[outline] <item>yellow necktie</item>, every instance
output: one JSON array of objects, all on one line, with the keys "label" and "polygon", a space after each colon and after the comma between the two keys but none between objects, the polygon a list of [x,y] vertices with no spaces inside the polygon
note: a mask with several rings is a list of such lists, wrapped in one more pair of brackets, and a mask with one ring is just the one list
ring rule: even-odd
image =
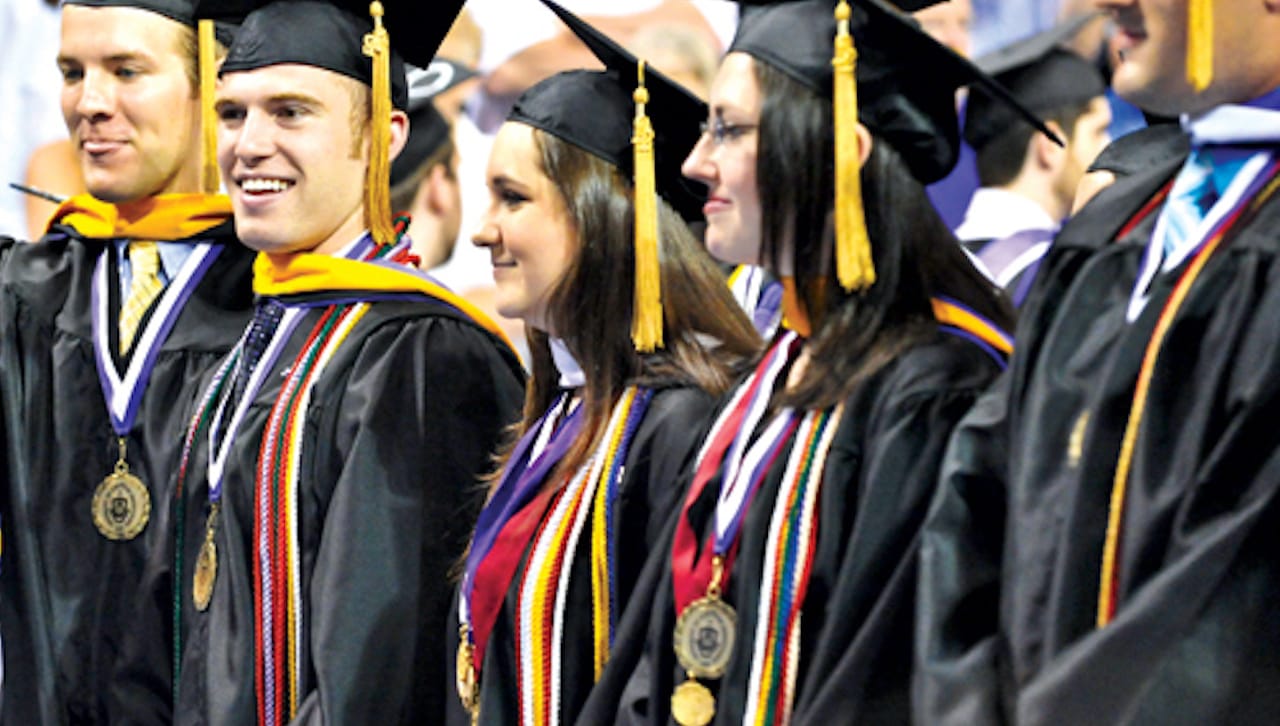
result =
[{"label": "yellow necktie", "polygon": [[129,244],[128,252],[132,270],[131,282],[128,295],[121,307],[119,318],[119,342],[121,356],[128,351],[143,317],[155,299],[165,287],[159,276],[159,254],[156,242],[146,241],[136,241]]}]

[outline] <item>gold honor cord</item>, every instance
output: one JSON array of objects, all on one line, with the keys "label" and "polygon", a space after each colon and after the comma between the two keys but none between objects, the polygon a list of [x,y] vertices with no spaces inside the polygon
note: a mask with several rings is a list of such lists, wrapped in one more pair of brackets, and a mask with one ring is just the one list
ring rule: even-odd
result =
[{"label": "gold honor cord", "polygon": [[198,23],[198,63],[200,102],[202,150],[201,184],[200,191],[205,194],[219,194],[221,184],[217,159],[217,131],[214,110],[214,101],[216,77],[216,41],[214,21],[202,18]]},{"label": "gold honor cord", "polygon": [[872,286],[876,278],[863,207],[860,176],[861,164],[857,131],[858,105],[855,73],[857,53],[849,27],[851,11],[847,0],[841,0],[834,11],[837,27],[832,64],[834,68],[833,104],[834,108],[836,185],[835,210],[836,214],[835,235],[837,278],[845,291],[862,291]]},{"label": "gold honor cord", "polygon": [[654,146],[655,133],[646,111],[649,96],[644,80],[645,60],[640,60],[638,66],[638,84],[633,94],[636,110],[633,128],[635,247],[635,281],[632,338],[636,351],[647,353],[663,346],[663,313],[661,297],[661,273],[659,259],[658,219]]},{"label": "gold honor cord", "polygon": [[390,163],[389,159],[391,102],[390,95],[390,37],[383,23],[384,9],[380,0],[372,0],[369,11],[374,23],[374,29],[364,36],[362,52],[372,59],[373,78],[370,121],[371,129],[370,154],[365,185],[365,213],[370,233],[375,243],[385,245],[394,243],[396,237],[391,215],[390,194]]},{"label": "gold honor cord", "polygon": [[1212,82],[1214,69],[1214,19],[1213,0],[1188,0],[1188,11],[1187,80],[1197,92],[1205,90]]}]

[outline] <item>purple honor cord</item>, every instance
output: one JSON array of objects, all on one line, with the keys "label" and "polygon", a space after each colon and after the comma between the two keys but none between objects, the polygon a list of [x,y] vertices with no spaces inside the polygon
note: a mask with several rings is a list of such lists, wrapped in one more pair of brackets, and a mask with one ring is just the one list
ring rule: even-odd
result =
[{"label": "purple honor cord", "polygon": [[477,570],[493,546],[503,526],[535,496],[549,471],[561,460],[577,437],[582,425],[582,407],[575,408],[554,432],[544,450],[531,464],[528,460],[529,449],[549,417],[559,411],[561,405],[553,405],[522,437],[513,452],[493,496],[483,509],[478,519],[472,545],[467,557],[465,576],[463,583],[463,601],[469,601]]}]

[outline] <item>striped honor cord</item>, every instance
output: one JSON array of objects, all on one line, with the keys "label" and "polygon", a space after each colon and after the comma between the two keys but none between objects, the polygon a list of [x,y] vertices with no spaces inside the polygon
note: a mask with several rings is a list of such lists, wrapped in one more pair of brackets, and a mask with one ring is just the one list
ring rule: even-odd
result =
[{"label": "striped honor cord", "polygon": [[800,652],[799,637],[802,611],[817,541],[816,520],[817,506],[827,455],[839,423],[843,405],[831,411],[809,411],[798,428],[771,519],[768,535],[752,655],[747,704],[744,714],[744,724],[787,724],[791,716]]},{"label": "striped honor cord", "polygon": [[516,631],[520,724],[528,726],[560,723],[560,681],[564,623],[574,553],[587,522],[591,521],[591,549],[593,646],[597,678],[607,660],[613,622],[614,550],[609,513],[613,504],[629,447],[653,395],[648,389],[628,388],[614,407],[600,443],[588,462],[575,473],[561,492],[535,536],[527,567],[519,585]]},{"label": "striped honor cord", "polygon": [[296,715],[301,687],[298,667],[303,641],[297,520],[297,494],[306,409],[313,389],[325,367],[355,325],[369,309],[368,303],[329,306],[316,324],[290,369],[290,374],[270,414],[260,452],[255,495],[257,505],[254,525],[255,635],[256,684],[259,723],[272,726],[289,721]]}]

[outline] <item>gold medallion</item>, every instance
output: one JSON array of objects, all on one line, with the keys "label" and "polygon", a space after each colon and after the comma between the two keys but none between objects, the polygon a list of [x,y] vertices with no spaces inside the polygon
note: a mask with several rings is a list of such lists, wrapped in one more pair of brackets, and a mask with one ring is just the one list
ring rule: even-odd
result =
[{"label": "gold medallion", "polygon": [[714,679],[721,677],[726,669],[734,649],[736,634],[736,611],[717,596],[707,595],[693,602],[680,613],[674,630],[673,645],[679,663],[693,678]]},{"label": "gold medallion", "polygon": [[196,564],[193,579],[193,598],[194,604],[198,611],[202,612],[206,611],[210,603],[217,572],[217,551],[213,540],[210,536],[204,542],[200,550]]},{"label": "gold medallion", "polygon": [[695,680],[690,679],[677,686],[671,697],[671,716],[681,726],[705,726],[710,723],[715,713],[715,698],[705,686]]},{"label": "gold medallion", "polygon": [[97,487],[92,502],[92,514],[95,525],[103,536],[112,540],[132,540],[147,526],[151,508],[150,494],[140,479],[129,472],[127,464],[122,460],[117,462],[115,471],[104,479]]},{"label": "gold medallion", "polygon": [[479,686],[473,656],[473,647],[470,642],[468,626],[464,625],[460,629],[460,640],[456,655],[455,670],[455,684],[458,696],[464,709],[470,714],[473,723],[478,722],[479,698]]}]

